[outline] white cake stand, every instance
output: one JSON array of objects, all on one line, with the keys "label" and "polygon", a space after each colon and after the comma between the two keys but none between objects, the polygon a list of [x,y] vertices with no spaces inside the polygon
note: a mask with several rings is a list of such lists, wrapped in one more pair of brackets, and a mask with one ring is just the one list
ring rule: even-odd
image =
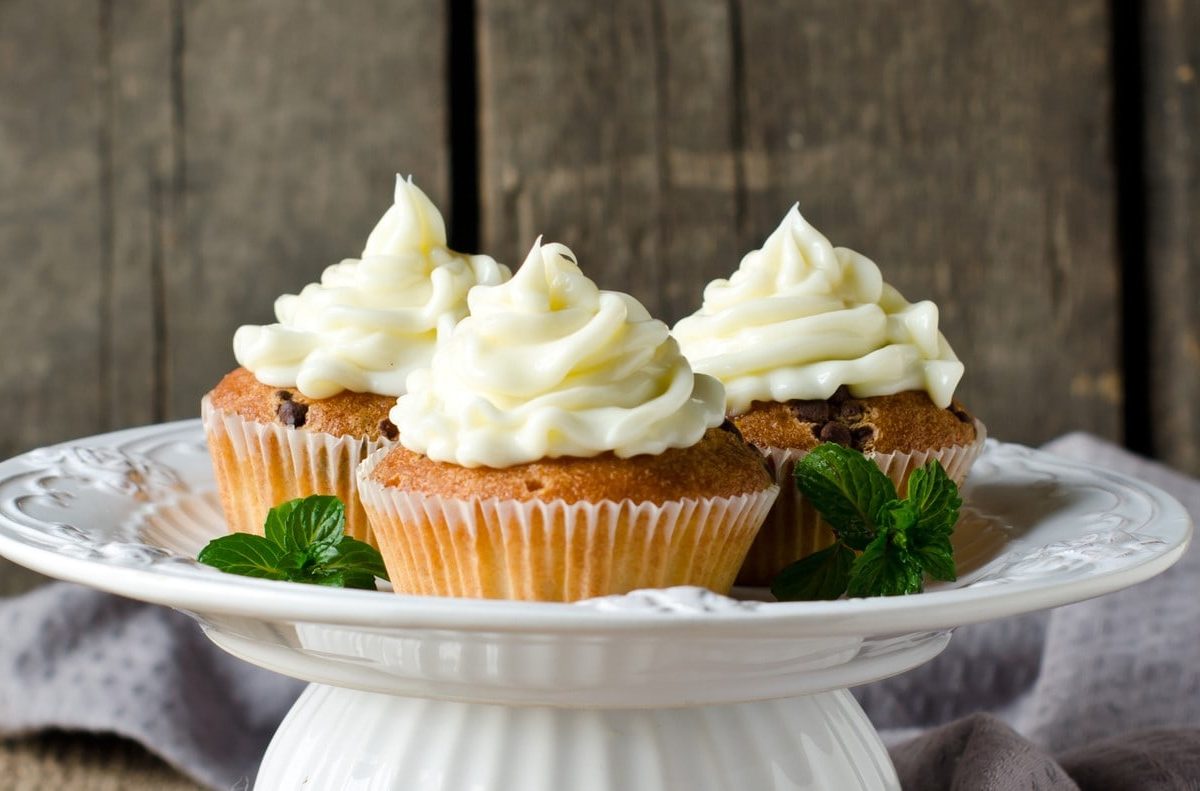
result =
[{"label": "white cake stand", "polygon": [[201,567],[192,560],[201,546],[224,531],[198,420],[103,435],[45,449],[0,464],[0,554],[48,575],[189,612],[219,646],[251,663],[312,682],[280,727],[263,762],[257,789],[404,789],[408,791],[696,791],[899,788],[884,745],[846,688],[905,671],[939,654],[956,626],[1074,602],[1135,584],[1164,570],[1183,554],[1192,530],[1181,505],[1151,485],[1012,445],[990,443],[963,492],[969,507],[954,536],[960,581],[909,597],[787,604],[726,598],[693,587],[640,592],[570,605],[425,598],[244,579]]}]

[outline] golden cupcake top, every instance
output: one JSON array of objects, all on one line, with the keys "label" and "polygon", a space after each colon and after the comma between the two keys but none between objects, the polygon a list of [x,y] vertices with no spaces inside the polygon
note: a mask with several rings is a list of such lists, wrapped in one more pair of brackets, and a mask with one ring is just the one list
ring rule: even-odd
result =
[{"label": "golden cupcake top", "polygon": [[975,419],[958,401],[944,409],[936,406],[923,391],[910,390],[890,395],[855,399],[842,387],[828,399],[779,402],[755,402],[749,410],[730,418],[748,442],[763,448],[785,448],[809,451],[825,442],[831,442],[867,453],[911,452],[966,445],[976,441]]},{"label": "golden cupcake top", "polygon": [[672,332],[697,371],[716,377],[725,385],[729,414],[744,413],[755,402],[827,399],[842,385],[856,398],[890,395],[909,390],[924,390],[938,407],[948,407],[964,369],[938,328],[938,308],[932,301],[909,303],[896,289],[884,282],[878,267],[866,257],[848,248],[836,248],[793,207],[762,247],[747,254],[730,278],[714,280],[705,288],[702,308],[677,323]]},{"label": "golden cupcake top", "polygon": [[407,379],[407,390],[390,413],[404,446],[433,460],[469,467],[506,467],[553,457],[589,457],[610,452],[621,459],[691,446],[723,419],[724,395],[719,381],[693,372],[664,323],[653,319],[639,301],[625,293],[600,290],[580,269],[571,251],[562,244],[542,244],[540,238],[517,273],[506,284],[473,288],[468,295],[469,313],[436,349],[429,368],[416,371]]},{"label": "golden cupcake top", "polygon": [[539,500],[545,502],[560,500],[567,503],[629,500],[658,503],[677,500],[734,497],[765,491],[774,484],[760,454],[749,447],[732,429],[710,428],[697,443],[685,448],[670,448],[659,454],[644,454],[621,460],[611,452],[588,458],[568,457],[550,458],[504,468],[480,467],[470,468],[436,461],[402,447],[392,448],[371,472],[369,478],[382,485],[420,492],[422,496],[463,499]]},{"label": "golden cupcake top", "polygon": [[371,440],[396,438],[396,430],[388,418],[388,412],[395,402],[395,398],[371,393],[341,392],[328,398],[311,399],[295,388],[276,387],[260,383],[252,373],[243,368],[238,368],[225,376],[207,396],[208,402],[214,409],[262,424],[273,424],[336,436],[362,437]]},{"label": "golden cupcake top", "polygon": [[297,294],[286,294],[275,300],[277,323],[265,326],[247,325],[236,330],[233,343],[236,360],[266,386],[294,388],[309,398],[323,399],[344,391],[400,396],[410,372],[429,363],[438,338],[445,335],[467,313],[466,294],[475,284],[497,284],[508,278],[509,270],[486,255],[465,255],[448,249],[444,221],[436,208],[421,189],[397,176],[394,203],[371,232],[360,259],[347,259],[324,270],[319,283],[308,284]]}]

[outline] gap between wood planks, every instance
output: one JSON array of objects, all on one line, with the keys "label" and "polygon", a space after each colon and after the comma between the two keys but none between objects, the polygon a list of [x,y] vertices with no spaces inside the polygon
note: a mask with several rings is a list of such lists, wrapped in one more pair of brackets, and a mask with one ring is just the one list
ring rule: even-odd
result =
[{"label": "gap between wood planks", "polygon": [[1151,342],[1148,318],[1149,308],[1149,277],[1146,246],[1145,109],[1142,94],[1144,82],[1142,36],[1144,25],[1142,5],[1110,0],[1113,103],[1113,144],[1118,257],[1122,282],[1120,306],[1121,363],[1123,387],[1123,442],[1130,450],[1149,456],[1156,455],[1150,408]]}]

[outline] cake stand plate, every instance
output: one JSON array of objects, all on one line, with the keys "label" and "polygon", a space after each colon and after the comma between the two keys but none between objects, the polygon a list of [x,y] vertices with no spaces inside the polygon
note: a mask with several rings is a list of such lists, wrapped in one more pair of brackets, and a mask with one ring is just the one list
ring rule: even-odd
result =
[{"label": "cake stand plate", "polygon": [[962,492],[967,505],[954,537],[960,579],[915,596],[798,603],[771,603],[761,590],[737,590],[732,598],[691,587],[640,591],[570,605],[405,596],[256,580],[223,574],[193,561],[201,546],[225,531],[199,421],[184,421],[89,438],[43,449],[0,463],[0,554],[41,573],[188,612],[218,646],[257,665],[312,682],[278,730],[259,771],[257,789],[612,791],[776,791],[800,789],[895,789],[899,784],[883,745],[847,688],[905,671],[939,654],[957,626],[1071,603],[1127,587],[1165,570],[1184,553],[1193,529],[1181,504],[1141,481],[991,440]]}]

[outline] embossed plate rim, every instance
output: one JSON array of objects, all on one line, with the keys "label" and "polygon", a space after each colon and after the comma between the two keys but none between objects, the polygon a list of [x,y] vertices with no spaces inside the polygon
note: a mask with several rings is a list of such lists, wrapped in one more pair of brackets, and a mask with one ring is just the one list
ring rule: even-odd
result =
[{"label": "embossed plate rim", "polygon": [[[186,610],[267,619],[384,628],[422,628],[519,632],[603,632],[667,630],[673,633],[700,632],[713,637],[717,630],[736,636],[750,633],[803,636],[886,634],[939,630],[1079,601],[1122,589],[1158,574],[1180,559],[1190,540],[1193,526],[1183,506],[1158,488],[1122,474],[1091,467],[1020,446],[989,441],[976,478],[1007,457],[1025,459],[1034,466],[1084,478],[1118,495],[1134,493],[1151,506],[1151,517],[1133,527],[1148,540],[1144,553],[1101,571],[1066,580],[1050,576],[992,584],[940,589],[914,596],[797,603],[746,603],[691,589],[631,593],[602,603],[562,604],[421,597],[323,588],[234,577],[164,556],[161,549],[132,543],[127,547],[154,555],[143,568],[100,557],[72,557],[18,538],[13,532],[31,528],[15,524],[8,513],[0,513],[0,554],[40,573],[133,598]],[[73,447],[112,448],[179,434],[198,442],[202,436],[198,419],[123,430],[49,446],[0,463],[0,487],[7,487],[17,476],[29,477],[38,456]]]}]

